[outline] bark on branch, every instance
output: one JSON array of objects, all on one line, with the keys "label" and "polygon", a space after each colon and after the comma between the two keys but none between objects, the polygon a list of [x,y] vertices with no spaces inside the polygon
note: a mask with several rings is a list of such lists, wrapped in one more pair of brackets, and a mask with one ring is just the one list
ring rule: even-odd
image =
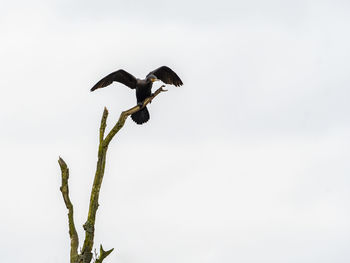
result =
[{"label": "bark on branch", "polygon": [[69,170],[64,160],[60,157],[59,158],[58,163],[59,163],[61,170],[62,179],[62,183],[60,188],[66,207],[68,210],[69,233],[71,241],[70,262],[73,263],[77,262],[78,252],[79,241],[77,233],[74,222],[74,217],[73,206],[70,200],[69,195],[68,178],[69,180]]},{"label": "bark on branch", "polygon": [[[83,227],[85,231],[85,240],[80,254],[77,253],[79,242],[77,233],[75,229],[73,218],[73,206],[69,199],[68,190],[68,182],[69,172],[66,163],[59,157],[59,162],[62,173],[62,183],[61,190],[65,204],[69,211],[68,215],[69,221],[69,232],[71,240],[71,263],[90,263],[93,255],[92,252],[94,241],[95,224],[96,214],[99,205],[98,203],[99,195],[104,173],[107,151],[109,144],[113,138],[124,125],[126,120],[129,116],[145,107],[147,104],[151,103],[154,98],[162,92],[167,91],[163,89],[164,85],[163,85],[158,89],[149,97],[145,99],[142,105],[138,105],[122,112],[117,122],[105,138],[104,137],[106,127],[106,123],[108,115],[108,110],[105,108],[102,116],[99,133],[99,139],[98,160],[93,184],[91,192],[89,208],[87,220]],[[104,251],[101,244],[100,249],[100,254],[94,263],[101,263],[113,250],[113,248],[107,251]]]},{"label": "bark on branch", "polygon": [[153,100],[156,96],[162,92],[167,91],[163,89],[164,85],[163,85],[151,96],[145,99],[142,106],[138,105],[132,108],[121,113],[118,121],[111,130],[108,134],[105,139],[103,139],[105,130],[108,113],[107,109],[104,110],[101,121],[100,134],[100,141],[98,154],[98,158],[95,176],[91,192],[89,209],[88,216],[86,223],[84,224],[85,236],[84,244],[82,250],[82,254],[86,257],[91,260],[92,256],[92,250],[94,242],[95,222],[96,214],[99,204],[98,202],[100,190],[104,174],[105,165],[106,157],[108,146],[110,142],[116,134],[124,125],[127,117],[143,108]]},{"label": "bark on branch", "polygon": [[105,258],[115,249],[113,248],[107,251],[103,251],[105,250],[103,248],[101,244],[100,246],[100,254],[99,256],[94,263],[102,263]]}]

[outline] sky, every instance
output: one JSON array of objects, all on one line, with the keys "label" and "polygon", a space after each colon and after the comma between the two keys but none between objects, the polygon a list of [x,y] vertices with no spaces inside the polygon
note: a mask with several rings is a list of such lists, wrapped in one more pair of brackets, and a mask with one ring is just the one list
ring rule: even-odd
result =
[{"label": "sky", "polygon": [[160,94],[148,107],[152,119],[140,127],[129,119],[110,144],[96,224],[95,247],[116,248],[104,262],[137,263],[212,263],[216,262],[263,263],[344,263],[350,261],[350,195],[348,190],[350,186],[350,118],[349,89],[350,3],[346,1],[277,1],[225,1],[159,1],[80,1],[57,0],[9,1],[4,0],[0,12],[0,88],[0,120],[2,124],[0,131],[1,188],[0,247],[2,261],[59,263],[69,261],[69,243],[67,213],[59,189],[61,181],[57,160],[60,155],[70,167],[70,192],[75,211],[75,221],[81,243],[84,237],[83,226],[86,219],[90,192],[97,161],[98,132],[101,115],[105,106],[109,109],[107,132],[117,120],[120,112],[136,105],[135,94],[118,82],[91,94],[90,88],[104,76],[118,69],[123,69],[140,78],[159,66],[166,65],[172,68],[185,84],[181,87],[167,86],[168,92]]}]

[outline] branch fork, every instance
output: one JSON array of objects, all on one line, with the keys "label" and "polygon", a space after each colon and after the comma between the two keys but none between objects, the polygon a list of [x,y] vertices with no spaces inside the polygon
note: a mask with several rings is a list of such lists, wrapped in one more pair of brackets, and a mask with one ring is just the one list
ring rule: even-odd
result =
[{"label": "branch fork", "polygon": [[[74,215],[73,205],[69,197],[69,189],[68,185],[69,171],[68,166],[60,156],[58,161],[61,171],[62,183],[60,188],[66,208],[68,209],[68,217],[69,233],[71,242],[70,263],[90,263],[93,255],[92,252],[94,241],[95,222],[96,214],[99,205],[98,202],[100,190],[104,174],[107,150],[110,142],[119,130],[123,127],[128,116],[144,108],[148,104],[152,102],[152,100],[162,92],[168,91],[164,89],[165,85],[163,85],[155,91],[152,95],[144,100],[142,105],[137,105],[127,110],[122,112],[117,122],[107,135],[108,136],[104,137],[105,133],[108,114],[107,108],[105,107],[102,115],[99,133],[99,141],[98,160],[93,184],[91,192],[89,208],[87,220],[83,227],[85,231],[85,239],[80,253],[78,253],[79,240],[77,232],[75,227],[73,213]],[[103,261],[114,249],[104,251],[103,247],[100,244],[100,253],[98,257],[96,257],[95,263],[102,263]]]}]

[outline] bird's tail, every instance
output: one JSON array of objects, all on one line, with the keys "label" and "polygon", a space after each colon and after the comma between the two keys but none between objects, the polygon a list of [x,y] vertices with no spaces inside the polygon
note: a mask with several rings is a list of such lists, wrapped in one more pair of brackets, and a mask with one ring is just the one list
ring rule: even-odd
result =
[{"label": "bird's tail", "polygon": [[141,110],[131,115],[132,120],[138,124],[142,124],[146,122],[150,119],[150,117],[147,107],[146,107]]}]

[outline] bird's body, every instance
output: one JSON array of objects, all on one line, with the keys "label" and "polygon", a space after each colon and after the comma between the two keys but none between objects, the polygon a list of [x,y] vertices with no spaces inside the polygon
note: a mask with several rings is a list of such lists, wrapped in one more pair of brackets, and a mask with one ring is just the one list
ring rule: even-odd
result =
[{"label": "bird's body", "polygon": [[[171,84],[176,86],[180,86],[183,84],[181,80],[174,71],[172,71],[169,67],[163,66],[147,74],[146,79],[138,79],[126,71],[121,69],[114,72],[108,75],[95,84],[91,91],[108,86],[114,81],[122,83],[132,89],[136,89],[136,94],[137,102],[139,105],[143,103],[144,100],[152,95],[152,87],[154,81],[160,80],[167,84]],[[138,124],[142,124],[148,121],[150,117],[147,107],[144,108],[135,113],[131,115],[132,119]]]},{"label": "bird's body", "polygon": [[137,79],[136,92],[137,103],[139,103],[143,102],[146,98],[151,96],[152,92],[151,89],[152,91],[153,82],[151,81],[147,81],[147,79],[141,80],[143,79]]},{"label": "bird's body", "polygon": [[[141,105],[146,98],[151,96],[153,83],[152,81],[137,79],[136,91],[136,95],[137,103]],[[147,107],[144,107],[144,108],[137,112],[131,115],[132,120],[138,124],[142,124],[148,121],[150,117]]]}]

